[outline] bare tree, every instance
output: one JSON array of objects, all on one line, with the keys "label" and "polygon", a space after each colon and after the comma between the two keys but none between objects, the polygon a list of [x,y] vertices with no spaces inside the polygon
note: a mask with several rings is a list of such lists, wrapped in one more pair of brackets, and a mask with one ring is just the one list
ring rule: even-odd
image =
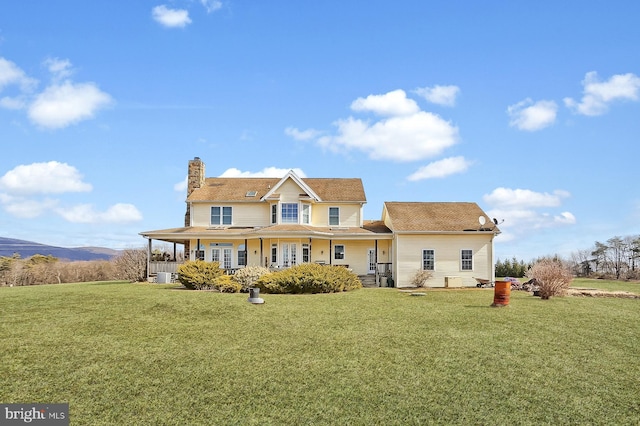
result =
[{"label": "bare tree", "polygon": [[147,251],[144,249],[125,249],[114,261],[116,268],[118,277],[134,282],[139,281],[144,281],[146,278],[147,256]]}]

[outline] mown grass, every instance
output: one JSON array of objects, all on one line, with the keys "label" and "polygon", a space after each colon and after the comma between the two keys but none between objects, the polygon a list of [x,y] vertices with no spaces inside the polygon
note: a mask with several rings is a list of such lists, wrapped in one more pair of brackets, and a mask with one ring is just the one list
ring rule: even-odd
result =
[{"label": "mown grass", "polygon": [[426,296],[414,297],[394,289],[381,288],[326,295],[263,295],[265,305],[247,304],[247,295],[174,290],[168,285],[116,283],[91,283],[0,289],[0,402],[70,402],[71,424],[203,424],[358,424],[638,424],[640,420],[640,363],[640,309],[639,300],[592,298],[553,298],[546,302],[522,292],[512,292],[508,308],[491,308],[493,289],[426,290]]},{"label": "mown grass", "polygon": [[571,287],[576,288],[589,288],[610,291],[622,291],[631,292],[636,294],[640,294],[640,281],[628,281],[608,280],[576,278],[571,282]]}]

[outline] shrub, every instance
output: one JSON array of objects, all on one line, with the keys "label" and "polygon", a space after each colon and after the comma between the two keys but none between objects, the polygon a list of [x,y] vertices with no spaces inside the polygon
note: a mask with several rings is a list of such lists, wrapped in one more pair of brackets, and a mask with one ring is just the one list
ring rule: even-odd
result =
[{"label": "shrub", "polygon": [[226,293],[237,293],[241,291],[242,285],[235,280],[232,276],[228,275],[221,275],[215,279],[213,283],[213,287],[221,292]]},{"label": "shrub", "polygon": [[356,274],[346,268],[338,266],[324,266],[316,264],[302,264],[284,270],[269,274],[264,275],[256,281],[255,286],[267,293],[327,293],[347,291],[362,288],[362,284]]},{"label": "shrub", "polygon": [[267,268],[260,266],[247,266],[236,271],[234,278],[241,286],[241,292],[248,292],[249,288],[253,287],[256,281],[261,277],[266,274],[272,273]]},{"label": "shrub", "polygon": [[410,284],[414,287],[423,287],[426,285],[426,281],[430,279],[433,275],[432,271],[419,269],[416,272],[412,277],[410,281]]},{"label": "shrub", "polygon": [[542,259],[538,261],[527,271],[526,276],[530,279],[534,279],[539,287],[539,293],[542,299],[548,299],[553,296],[565,296],[573,277],[569,269],[558,260],[554,259]]},{"label": "shrub", "polygon": [[190,261],[183,264],[178,268],[179,280],[186,288],[195,290],[212,289],[217,278],[223,275],[224,271],[219,266],[219,262],[207,262],[200,260]]}]

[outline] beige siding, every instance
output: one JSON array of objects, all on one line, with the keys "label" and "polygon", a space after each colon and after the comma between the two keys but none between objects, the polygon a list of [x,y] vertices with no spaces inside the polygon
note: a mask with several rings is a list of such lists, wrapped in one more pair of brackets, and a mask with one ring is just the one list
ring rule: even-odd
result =
[{"label": "beige siding", "polygon": [[257,226],[265,226],[269,225],[270,215],[269,205],[266,203],[226,203],[218,204],[198,203],[193,205],[191,216],[193,222],[193,226],[210,226],[211,214],[211,209],[212,205],[224,207],[232,207],[232,214],[233,226],[246,226],[250,227]]},{"label": "beige siding", "polygon": [[315,226],[324,227],[329,226],[329,207],[338,207],[340,210],[340,227],[357,227],[361,225],[360,220],[360,215],[361,209],[359,204],[320,203],[312,204],[312,225]]},{"label": "beige siding", "polygon": [[278,193],[280,194],[280,202],[298,202],[300,195],[304,191],[291,179],[286,180],[278,189]]},{"label": "beige siding", "polygon": [[[450,276],[461,277],[463,286],[475,286],[476,282],[474,277],[492,279],[491,237],[483,235],[398,235],[397,240],[397,247],[394,256],[396,260],[396,266],[394,264],[396,285],[400,287],[409,287],[412,275],[422,267],[422,249],[431,249],[435,250],[435,270],[432,278],[427,282],[427,286],[434,287],[445,287],[445,277]],[[462,271],[460,258],[462,249],[469,249],[473,251],[473,271]]]}]

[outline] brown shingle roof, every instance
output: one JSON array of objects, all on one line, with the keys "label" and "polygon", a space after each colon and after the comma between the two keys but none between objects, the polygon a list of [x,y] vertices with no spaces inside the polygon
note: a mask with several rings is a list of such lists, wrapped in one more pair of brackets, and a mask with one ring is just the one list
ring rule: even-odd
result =
[{"label": "brown shingle roof", "polygon": [[[499,231],[494,223],[476,203],[468,202],[384,202],[385,208],[390,220],[391,228],[396,232],[455,232],[472,230]],[[478,220],[480,216],[484,216],[486,221],[482,229]]]},{"label": "brown shingle roof", "polygon": [[[277,178],[207,178],[203,187],[195,190],[186,201],[257,201],[272,189],[281,180]],[[367,202],[361,178],[306,178],[301,180],[312,189],[323,201],[346,202]],[[247,197],[246,194],[250,191],[256,191],[256,197]]]}]

